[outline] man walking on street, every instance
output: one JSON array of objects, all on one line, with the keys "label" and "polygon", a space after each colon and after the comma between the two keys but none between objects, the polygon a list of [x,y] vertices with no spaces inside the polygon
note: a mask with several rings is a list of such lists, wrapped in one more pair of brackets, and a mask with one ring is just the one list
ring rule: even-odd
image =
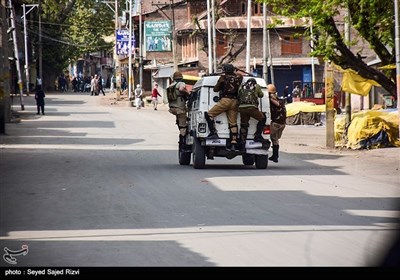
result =
[{"label": "man walking on street", "polygon": [[158,100],[158,96],[160,96],[161,98],[161,96],[158,90],[158,85],[156,82],[152,91],[151,97],[152,99],[152,103],[155,111],[156,109],[157,111]]}]

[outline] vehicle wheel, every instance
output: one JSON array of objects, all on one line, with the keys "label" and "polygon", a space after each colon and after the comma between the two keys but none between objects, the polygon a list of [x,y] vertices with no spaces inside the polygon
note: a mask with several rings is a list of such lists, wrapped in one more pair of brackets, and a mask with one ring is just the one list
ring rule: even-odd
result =
[{"label": "vehicle wheel", "polygon": [[189,165],[191,160],[191,153],[189,152],[184,152],[179,150],[179,164],[182,165]]},{"label": "vehicle wheel", "polygon": [[255,159],[254,155],[248,154],[243,154],[242,157],[242,161],[244,165],[250,166],[254,164],[255,160]]},{"label": "vehicle wheel", "polygon": [[268,155],[256,155],[255,158],[255,163],[256,169],[266,169],[268,165]]},{"label": "vehicle wheel", "polygon": [[205,149],[201,144],[199,139],[195,138],[194,141],[193,146],[194,144],[193,151],[193,167],[196,169],[203,169],[205,166],[205,159],[206,161],[205,154]]}]

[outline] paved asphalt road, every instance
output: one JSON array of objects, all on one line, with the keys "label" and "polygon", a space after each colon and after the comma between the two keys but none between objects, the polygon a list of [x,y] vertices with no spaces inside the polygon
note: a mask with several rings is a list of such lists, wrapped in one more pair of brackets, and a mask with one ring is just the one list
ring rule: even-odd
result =
[{"label": "paved asphalt road", "polygon": [[[46,116],[37,116],[32,95],[24,98],[25,110],[20,112],[21,122],[6,124],[6,135],[0,135],[0,169],[1,173],[0,202],[0,249],[20,250],[28,246],[28,254],[15,256],[18,267],[145,266],[308,266],[376,266],[392,242],[399,224],[400,186],[399,164],[400,149],[396,148],[358,151],[330,149],[325,147],[325,126],[288,126],[284,132],[279,163],[270,162],[268,169],[260,170],[242,165],[241,158],[207,161],[207,169],[197,171],[191,166],[180,166],[177,161],[177,129],[173,115],[169,114],[165,105],[160,105],[157,112],[149,106],[140,110],[115,101],[109,92],[107,96],[90,96],[86,93],[46,93]],[[1,259],[0,266],[11,267],[15,266]],[[13,109],[19,110],[19,99],[15,99]]]}]

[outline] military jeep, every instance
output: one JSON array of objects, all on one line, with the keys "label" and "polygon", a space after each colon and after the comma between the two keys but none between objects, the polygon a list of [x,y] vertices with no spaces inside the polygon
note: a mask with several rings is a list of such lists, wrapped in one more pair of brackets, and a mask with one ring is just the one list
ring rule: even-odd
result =
[{"label": "military jeep", "polygon": [[[214,92],[213,88],[220,76],[218,75],[211,75],[203,77],[194,84],[188,102],[188,132],[186,136],[184,145],[180,145],[179,154],[179,163],[182,165],[190,165],[192,159],[194,169],[203,169],[206,165],[206,159],[211,161],[215,157],[224,157],[231,160],[237,156],[241,156],[243,164],[251,166],[255,164],[256,169],[266,169],[268,165],[268,150],[270,146],[270,137],[269,133],[270,117],[270,106],[266,84],[265,80],[261,78],[255,78],[264,93],[264,97],[259,99],[259,109],[266,114],[266,124],[263,130],[263,137],[266,141],[260,142],[253,141],[257,123],[255,119],[251,118],[249,124],[247,139],[245,145],[245,149],[237,150],[230,149],[230,133],[226,113],[222,113],[215,118],[215,126],[217,130],[219,139],[207,139],[209,130],[204,113],[211,109],[219,99],[219,92]],[[240,114],[238,114],[238,129],[240,129]],[[251,76],[244,76],[243,81],[244,82]]]}]

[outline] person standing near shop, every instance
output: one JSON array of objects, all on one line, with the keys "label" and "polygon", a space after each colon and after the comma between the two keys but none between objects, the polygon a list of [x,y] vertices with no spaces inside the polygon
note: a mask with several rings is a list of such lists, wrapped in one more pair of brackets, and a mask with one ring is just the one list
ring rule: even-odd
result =
[{"label": "person standing near shop", "polygon": [[137,109],[140,109],[142,106],[142,97],[143,91],[140,85],[138,83],[137,87],[134,92],[135,94],[135,105]]}]

